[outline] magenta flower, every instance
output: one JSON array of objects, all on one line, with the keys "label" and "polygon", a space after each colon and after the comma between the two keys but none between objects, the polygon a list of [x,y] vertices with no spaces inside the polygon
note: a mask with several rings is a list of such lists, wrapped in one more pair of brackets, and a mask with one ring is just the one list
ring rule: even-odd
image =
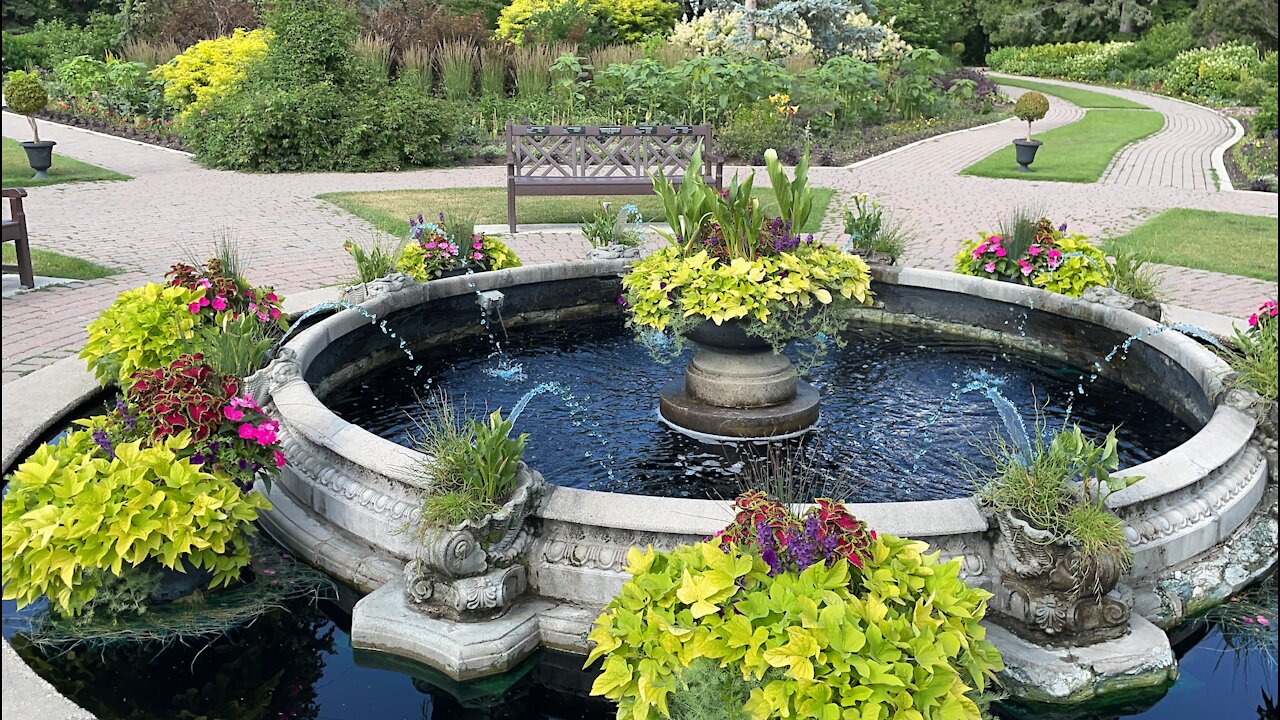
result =
[{"label": "magenta flower", "polygon": [[200,306],[199,302],[192,302],[187,306],[189,311],[193,314],[198,314],[200,311],[201,306]]},{"label": "magenta flower", "polygon": [[277,295],[273,292],[267,294],[266,300],[271,303],[276,303],[279,299]]},{"label": "magenta flower", "polygon": [[212,306],[215,311],[224,311],[227,307],[227,302],[225,297],[221,295],[217,295],[212,302]]},{"label": "magenta flower", "polygon": [[483,243],[478,240],[473,243],[473,249],[477,250],[481,250],[483,247]]},{"label": "magenta flower", "polygon": [[211,281],[206,278],[200,278],[197,282],[197,286],[207,289],[211,287]]},{"label": "magenta flower", "polygon": [[995,253],[997,257],[1004,257],[1007,255],[1007,251],[1002,247],[996,247]]},{"label": "magenta flower", "polygon": [[226,406],[223,411],[224,416],[229,420],[236,422],[240,421],[244,418],[244,413],[243,411],[232,406]]},{"label": "magenta flower", "polygon": [[988,263],[984,266],[984,270],[989,273],[994,273],[996,269],[996,264],[993,262]]},{"label": "magenta flower", "polygon": [[1257,623],[1265,627],[1269,626],[1270,624],[1269,620],[1263,615],[1257,615],[1256,618]]},{"label": "magenta flower", "polygon": [[273,451],[274,456],[274,460],[276,467],[284,467],[286,464],[286,459],[283,453],[278,450]]},{"label": "magenta flower", "polygon": [[1043,249],[1037,244],[1032,244],[1028,249],[1028,254],[1034,257],[1039,256]]},{"label": "magenta flower", "polygon": [[483,254],[479,252],[474,252],[473,257],[473,258],[478,261],[483,259]]},{"label": "magenta flower", "polygon": [[238,432],[239,437],[243,439],[256,439],[257,435],[257,429],[250,422],[239,425]]},{"label": "magenta flower", "polygon": [[1018,260],[1021,272],[1024,276],[1029,276],[1034,272],[1034,267],[1024,259]]},{"label": "magenta flower", "polygon": [[281,312],[278,308],[272,307],[269,312],[271,319],[277,319],[281,316]]}]

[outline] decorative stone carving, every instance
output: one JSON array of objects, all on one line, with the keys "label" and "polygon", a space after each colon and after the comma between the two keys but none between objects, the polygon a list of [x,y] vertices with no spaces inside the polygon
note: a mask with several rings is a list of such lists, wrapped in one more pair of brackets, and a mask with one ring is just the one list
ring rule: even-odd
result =
[{"label": "decorative stone carving", "polygon": [[995,563],[1003,578],[996,584],[992,607],[1004,617],[1010,630],[1034,642],[1073,646],[1082,646],[1123,637],[1129,629],[1130,606],[1115,589],[1125,567],[1118,555],[1087,561],[1074,543],[1058,541],[1051,534],[1007,513],[997,513],[998,536],[993,549]]},{"label": "decorative stone carving", "polygon": [[419,557],[407,562],[404,571],[408,598],[428,612],[466,619],[484,619],[507,608],[528,586],[526,571],[519,562],[532,543],[533,533],[531,522],[545,491],[546,483],[542,476],[521,462],[517,472],[517,485],[510,499],[497,511],[477,520],[469,520],[451,527],[429,530],[424,535]]},{"label": "decorative stone carving", "polygon": [[594,248],[587,253],[586,260],[610,260],[627,259],[625,260],[638,259],[641,257],[641,248],[628,246],[620,244],[612,244]]},{"label": "decorative stone carving", "polygon": [[366,283],[361,283],[344,288],[340,299],[347,303],[355,305],[379,296],[399,291],[418,283],[412,277],[403,273],[394,272]]},{"label": "decorative stone carving", "polygon": [[278,350],[268,365],[245,378],[245,387],[258,404],[265,407],[270,400],[271,392],[287,383],[302,379],[302,368],[295,351],[287,346]]},{"label": "decorative stone carving", "polygon": [[1278,478],[1278,463],[1277,418],[1278,404],[1276,400],[1267,400],[1252,391],[1239,388],[1229,390],[1225,397],[1226,404],[1253,417],[1257,423],[1253,438],[1260,447],[1267,460],[1269,476],[1272,483],[1276,483]]},{"label": "decorative stone carving", "polygon": [[1139,300],[1108,287],[1095,286],[1086,289],[1080,299],[1087,301],[1134,312],[1157,322],[1161,321],[1163,309],[1161,303]]}]

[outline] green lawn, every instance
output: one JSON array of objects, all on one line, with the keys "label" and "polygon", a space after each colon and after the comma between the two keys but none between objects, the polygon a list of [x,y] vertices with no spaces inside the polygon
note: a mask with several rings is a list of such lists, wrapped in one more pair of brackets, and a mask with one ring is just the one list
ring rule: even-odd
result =
[{"label": "green lawn", "polygon": [[[370,222],[383,231],[399,236],[406,234],[408,219],[421,213],[429,217],[443,212],[447,218],[454,216],[467,216],[479,225],[506,224],[506,188],[462,188],[456,189],[329,193],[318,196]],[[588,220],[600,210],[602,201],[611,200],[615,205],[634,202],[647,222],[661,222],[663,218],[660,202],[656,195],[637,196],[523,197],[517,199],[517,217],[520,225],[539,224],[577,224]],[[808,223],[802,232],[817,232],[834,192],[828,188],[813,188],[813,209]],[[754,192],[765,214],[777,214],[777,207],[771,188],[758,186]]]},{"label": "green lawn", "polygon": [[[34,274],[50,277],[84,280],[90,280],[117,274],[119,270],[114,270],[83,259],[66,256],[58,253],[32,248],[32,258]],[[12,265],[16,263],[15,249],[13,243],[5,243],[2,248],[3,264]]]},{"label": "green lawn", "polygon": [[129,176],[65,157],[54,152],[52,165],[48,172],[49,177],[41,180],[32,179],[34,172],[30,167],[24,149],[15,140],[3,138],[2,154],[3,158],[2,184],[4,188],[28,188],[70,182],[106,180],[130,180]]},{"label": "green lawn", "polygon": [[1143,109],[1148,109],[1145,105],[1129,100],[1111,95],[1092,91],[1027,80],[996,77],[989,78],[999,85],[1003,85],[1035,90],[1047,95],[1055,96],[1084,108]]},{"label": "green lawn", "polygon": [[1171,209],[1157,216],[1126,235],[1109,240],[1104,244],[1108,252],[1128,250],[1145,255],[1152,262],[1206,270],[1272,281],[1277,281],[1277,237],[1280,230],[1276,218],[1184,209]]},{"label": "green lawn", "polygon": [[1008,178],[1087,183],[1097,182],[1115,154],[1127,145],[1155,133],[1163,127],[1164,119],[1159,112],[1143,110],[1095,109],[1087,111],[1085,117],[1076,122],[1033,136],[1043,142],[1028,173],[1019,172],[1012,143],[965,169],[961,174],[995,178]]}]

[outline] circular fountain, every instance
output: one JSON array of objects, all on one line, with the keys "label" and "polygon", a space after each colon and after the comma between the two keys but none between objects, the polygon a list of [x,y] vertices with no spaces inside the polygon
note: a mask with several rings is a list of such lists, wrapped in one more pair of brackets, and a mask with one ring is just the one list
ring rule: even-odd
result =
[{"label": "circular fountain", "polygon": [[[429,372],[435,348],[442,352],[482,333],[478,293],[499,293],[505,329],[577,325],[617,312],[623,261],[596,261],[527,267],[417,284],[400,283],[299,333],[250,384],[279,422],[290,463],[269,493],[275,507],[266,522],[274,534],[308,560],[369,594],[354,609],[353,643],[417,658],[459,679],[494,674],[512,666],[539,645],[582,652],[590,623],[625,581],[625,555],[631,546],[665,548],[702,539],[721,529],[730,516],[726,500],[634,494],[573,485],[574,456],[549,445],[546,453],[560,459],[528,521],[528,539],[517,562],[527,578],[527,592],[464,585],[461,601],[486,607],[483,620],[442,617],[411,598],[412,567],[425,551],[404,527],[414,525],[426,480],[413,470],[427,458],[336,414],[326,399],[353,389],[376,369],[405,362],[407,348]],[[994,363],[1003,354],[1025,352],[1077,369],[1082,389],[1091,374],[1157,404],[1188,427],[1191,435],[1120,472],[1144,478],[1106,501],[1124,523],[1135,562],[1114,591],[1133,615],[1121,619],[1120,638],[1079,650],[1066,667],[1060,657],[993,624],[991,634],[1020,674],[1009,679],[1024,694],[1049,699],[1106,689],[1108,682],[1157,683],[1167,679],[1173,660],[1160,627],[1167,627],[1258,577],[1274,557],[1274,491],[1268,488],[1266,458],[1252,438],[1256,422],[1225,390],[1226,365],[1192,339],[1126,311],[1021,286],[944,273],[902,268],[876,268],[874,289],[884,309],[860,311],[859,323],[916,329],[982,343]],[[992,611],[1014,615],[1027,598],[1010,595],[1017,571],[1002,559],[995,524],[966,493],[951,493],[919,501],[906,496],[850,505],[852,512],[883,532],[925,540],[948,557],[960,557],[965,581],[993,592]],[[736,370],[744,358],[703,348],[684,373],[684,394],[721,399],[746,392],[747,407],[778,407],[796,377],[780,364],[747,379]],[[576,397],[575,426],[606,439],[632,432],[593,412],[594,402]],[[792,427],[760,425],[742,434],[782,434],[806,427],[816,418],[816,405]],[[463,529],[443,540],[471,556],[480,540]],[[599,454],[575,461],[595,473],[622,471]],[[626,387],[627,378],[611,367],[592,367],[606,386]],[[841,421],[828,405],[818,428]],[[734,435],[722,425],[706,425],[712,435]],[[881,413],[905,415],[889,398]],[[924,448],[924,431],[904,442]],[[530,487],[541,482],[531,459]],[[806,386],[797,382],[796,398],[806,397]],[[644,395],[652,420],[652,394]],[[1094,366],[1110,353],[1115,361]]]}]

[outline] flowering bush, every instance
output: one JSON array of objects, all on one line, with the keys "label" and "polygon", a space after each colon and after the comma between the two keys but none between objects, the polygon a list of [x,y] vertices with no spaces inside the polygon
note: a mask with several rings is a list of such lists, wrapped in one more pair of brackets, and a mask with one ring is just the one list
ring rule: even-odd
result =
[{"label": "flowering bush", "polygon": [[[586,664],[605,659],[591,692],[618,701],[618,718],[663,716],[673,696],[681,691],[683,674],[695,663],[713,662],[741,683],[739,697],[749,697],[735,715],[756,720],[777,717],[811,718],[880,717],[890,705],[903,717],[979,719],[981,713],[969,693],[980,692],[1002,663],[980,623],[989,593],[967,587],[959,577],[959,558],[941,564],[924,543],[873,533],[832,502],[804,514],[805,524],[817,527],[818,545],[834,537],[850,545],[848,555],[833,547],[827,560],[800,567],[814,541],[794,535],[787,565],[772,568],[750,536],[776,539],[775,531],[799,520],[757,494],[739,500],[739,519],[715,541],[679,547],[668,552],[629,550],[626,571],[632,576],[598,618],[588,640],[595,643]],[[862,572],[851,572],[850,556],[861,561]],[[724,540],[732,534],[743,542]]]},{"label": "flowering bush", "polygon": [[395,265],[396,269],[409,275],[420,283],[436,278],[449,271],[471,268],[481,271],[518,267],[521,263],[513,251],[501,241],[466,228],[450,228],[441,212],[436,223],[426,221],[422,215],[410,220],[410,243],[405,246]]},{"label": "flowering bush", "polygon": [[1280,359],[1278,355],[1278,332],[1280,321],[1277,316],[1280,310],[1275,301],[1266,301],[1248,319],[1249,329],[1243,332],[1237,331],[1233,340],[1234,347],[1219,352],[1237,374],[1234,382],[1273,402],[1278,396],[1277,384],[1280,373]]},{"label": "flowering bush", "polygon": [[277,327],[281,331],[287,329],[287,321],[283,318],[282,307],[283,299],[269,287],[255,288],[242,278],[229,273],[219,258],[211,258],[202,266],[193,266],[183,263],[174,264],[166,275],[171,278],[171,285],[199,292],[200,296],[188,304],[187,308],[190,313],[201,316],[201,320],[221,325],[218,318],[210,316],[225,312],[236,318],[244,315],[256,318],[260,323]]},{"label": "flowering bush", "polygon": [[201,41],[191,46],[168,62],[154,69],[151,74],[164,82],[164,96],[166,101],[183,116],[199,111],[245,76],[247,66],[266,52],[269,36],[266,30],[247,31],[238,27],[232,35]]},{"label": "flowering bush", "polygon": [[769,568],[769,575],[774,576],[782,572],[800,572],[819,561],[829,566],[839,559],[847,560],[853,567],[862,568],[871,542],[876,539],[876,532],[854,517],[839,503],[825,498],[815,499],[815,506],[798,516],[780,502],[759,491],[749,491],[740,496],[733,504],[737,511],[734,521],[716,536],[722,550],[728,551],[731,546],[757,549]]},{"label": "flowering bush", "polygon": [[1090,244],[1084,235],[1066,233],[1066,223],[1055,228],[1047,218],[1041,218],[1032,241],[1022,253],[1011,246],[1012,240],[1001,235],[983,232],[978,238],[965,241],[953,259],[957,273],[1034,285],[1051,291],[1078,297],[1089,287],[1107,285],[1112,274],[1102,250]]},{"label": "flowering bush", "polygon": [[267,487],[285,461],[277,435],[279,424],[268,416],[249,396],[240,394],[239,378],[218,373],[203,362],[199,354],[181,356],[167,367],[138,373],[125,393],[125,404],[116,408],[122,425],[133,427],[135,415],[144,438],[154,443],[179,432],[189,431],[193,439],[186,456],[195,464],[214,469],[233,479],[246,491],[252,488],[255,478],[263,479]]},{"label": "flowering bush", "polygon": [[1258,74],[1261,68],[1261,62],[1258,52],[1254,47],[1238,43],[1226,43],[1213,48],[1198,48],[1180,53],[1169,65],[1164,76],[1164,91],[1173,95],[1222,100],[1233,98],[1240,83]]}]

